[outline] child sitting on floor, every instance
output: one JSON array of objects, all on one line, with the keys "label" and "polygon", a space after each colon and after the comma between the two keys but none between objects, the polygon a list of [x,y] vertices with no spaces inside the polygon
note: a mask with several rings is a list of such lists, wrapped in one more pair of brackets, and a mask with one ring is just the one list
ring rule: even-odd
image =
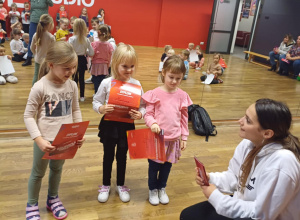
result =
[{"label": "child sitting on floor", "polygon": [[186,80],[188,76],[189,72],[189,63],[188,61],[190,53],[188,50],[182,50],[181,55],[180,53],[180,57],[184,62],[184,66],[185,64],[186,71],[184,75],[183,80]]},{"label": "child sitting on floor", "polygon": [[[11,63],[11,61],[12,57],[8,55],[5,55],[5,47],[2,45],[0,45],[0,85],[4,85],[7,82],[14,84],[18,82],[18,79],[13,74],[15,71]],[[7,67],[9,66],[11,67],[10,70],[7,71]],[[3,70],[1,69],[5,67],[6,67],[5,70]]]},{"label": "child sitting on floor", "polygon": [[10,43],[11,50],[14,56],[12,59],[13,61],[20,62],[24,60],[26,60],[22,57],[24,56],[26,52],[22,41],[20,40],[21,36],[21,31],[19,29],[15,28],[16,29],[13,29],[12,37],[13,37],[12,41]]},{"label": "child sitting on floor", "polygon": [[205,81],[207,77],[209,74],[213,74],[215,76],[210,84],[214,84],[223,83],[223,81],[219,78],[218,78],[221,74],[222,76],[222,68],[220,64],[219,63],[220,59],[220,55],[219,53],[215,53],[213,57],[213,63],[209,64],[208,67],[207,72],[203,72],[204,76],[201,76],[201,81]]}]

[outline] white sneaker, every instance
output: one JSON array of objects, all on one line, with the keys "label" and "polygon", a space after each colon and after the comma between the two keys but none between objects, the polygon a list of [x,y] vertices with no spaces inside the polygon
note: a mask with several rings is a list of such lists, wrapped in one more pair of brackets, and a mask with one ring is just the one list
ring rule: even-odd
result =
[{"label": "white sneaker", "polygon": [[163,204],[168,204],[169,202],[169,198],[167,194],[166,195],[166,191],[165,188],[163,188],[159,190],[158,191],[159,202]]},{"label": "white sneaker", "polygon": [[206,72],[202,72],[203,75],[207,75],[207,73]]},{"label": "white sneaker", "polygon": [[102,185],[104,186],[99,186],[100,189],[97,191],[99,192],[98,197],[98,201],[102,203],[106,202],[108,200],[110,191],[110,186],[108,186]]},{"label": "white sneaker", "polygon": [[130,195],[129,193],[130,189],[126,186],[117,186],[116,192],[118,193],[121,201],[124,202],[129,202],[130,200]]},{"label": "white sneaker", "polygon": [[92,75],[91,77],[85,80],[85,83],[88,84],[92,84]]},{"label": "white sneaker", "polygon": [[85,97],[80,97],[80,102],[84,102],[85,101]]},{"label": "white sneaker", "polygon": [[151,205],[158,205],[159,203],[158,190],[156,189],[152,190],[149,190],[149,201]]}]

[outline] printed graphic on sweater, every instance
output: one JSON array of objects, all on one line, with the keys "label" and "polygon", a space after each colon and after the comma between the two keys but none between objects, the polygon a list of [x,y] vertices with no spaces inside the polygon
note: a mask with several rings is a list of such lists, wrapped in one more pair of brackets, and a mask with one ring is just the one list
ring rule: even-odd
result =
[{"label": "printed graphic on sweater", "polygon": [[70,115],[71,113],[72,100],[64,100],[62,101],[57,101],[45,102],[46,116],[49,117],[56,117]]}]

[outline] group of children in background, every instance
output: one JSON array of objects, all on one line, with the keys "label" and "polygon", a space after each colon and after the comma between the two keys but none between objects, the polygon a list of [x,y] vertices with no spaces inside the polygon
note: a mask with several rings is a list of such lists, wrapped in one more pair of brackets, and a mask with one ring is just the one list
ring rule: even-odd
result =
[{"label": "group of children in background", "polygon": [[[194,43],[189,43],[187,49],[180,51],[182,52],[178,55],[184,62],[186,69],[186,71],[183,77],[183,80],[187,80],[190,68],[191,67],[195,69],[195,72],[197,72],[203,67],[204,63],[204,57],[199,44],[195,47]],[[213,62],[209,64],[206,72],[202,72],[205,75],[200,77],[201,81],[205,81],[207,77],[208,74],[214,74],[214,79],[209,83],[212,84],[216,84],[224,82],[219,78],[223,73],[224,69],[221,65],[220,62],[222,59],[220,55],[221,54],[214,54],[213,58]],[[161,57],[161,61],[159,67],[159,72],[161,73],[164,62],[168,59],[168,57],[175,55],[175,51],[172,47],[171,45],[166,45],[164,49],[164,52]]]}]

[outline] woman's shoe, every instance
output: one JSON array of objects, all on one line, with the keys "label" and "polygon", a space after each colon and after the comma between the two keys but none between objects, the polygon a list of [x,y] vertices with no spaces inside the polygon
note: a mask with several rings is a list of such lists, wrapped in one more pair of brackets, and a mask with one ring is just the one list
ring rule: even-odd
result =
[{"label": "woman's shoe", "polygon": [[274,66],[271,66],[270,70],[269,68],[268,71],[275,71],[276,69],[276,65],[272,65]]}]

